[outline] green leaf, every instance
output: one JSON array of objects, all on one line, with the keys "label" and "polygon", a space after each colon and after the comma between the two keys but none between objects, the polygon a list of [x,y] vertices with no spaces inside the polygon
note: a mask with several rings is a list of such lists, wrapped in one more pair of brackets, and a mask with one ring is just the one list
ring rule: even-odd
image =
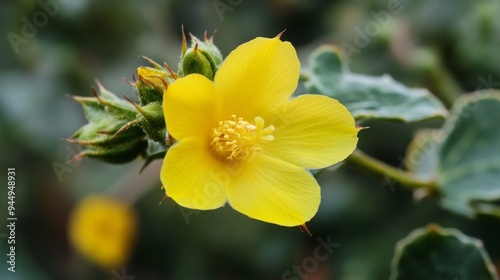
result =
[{"label": "green leaf", "polygon": [[424,228],[415,230],[407,237],[399,241],[396,246],[396,251],[392,263],[390,280],[420,280],[424,279],[429,280],[493,280],[498,279],[493,265],[487,253],[484,249],[481,241],[467,236],[455,229],[446,229],[442,228],[437,225],[432,224]]},{"label": "green leaf", "polygon": [[442,206],[450,210],[472,218],[478,214],[485,214],[500,217],[500,131],[497,126],[500,119],[500,91],[482,90],[458,100],[443,128],[438,130],[423,131],[416,135],[409,147],[405,159],[406,166],[416,179],[427,181],[433,180],[437,182],[437,191],[440,196]]},{"label": "green leaf", "polygon": [[461,99],[454,108],[452,118],[445,124],[444,131],[445,135],[439,155],[440,160],[438,184],[442,194],[442,200],[443,206],[468,216],[473,216],[478,213],[495,215],[500,217],[500,172],[500,129],[498,129],[498,123],[500,119],[500,91],[488,90],[482,90],[473,95]]},{"label": "green leaf", "polygon": [[304,85],[312,93],[320,93],[336,99],[346,106],[356,119],[379,119],[412,122],[435,118],[445,118],[448,113],[444,105],[426,89],[415,89],[409,88],[395,81],[388,75],[377,77],[351,73],[343,61],[340,50],[331,46],[323,46],[314,51],[310,57],[310,76]]},{"label": "green leaf", "polygon": [[438,129],[433,130],[429,129],[420,131],[417,133],[408,147],[404,162],[407,169],[416,179],[424,181],[437,181],[439,160],[438,152],[440,148],[440,144],[442,139],[442,132]]}]

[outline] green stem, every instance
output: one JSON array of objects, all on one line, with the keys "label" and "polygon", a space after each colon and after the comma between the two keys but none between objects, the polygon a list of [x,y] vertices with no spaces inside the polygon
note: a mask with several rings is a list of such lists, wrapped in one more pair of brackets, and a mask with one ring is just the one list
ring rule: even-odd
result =
[{"label": "green stem", "polygon": [[414,67],[420,68],[421,66],[425,73],[427,82],[430,84],[429,86],[436,97],[442,101],[447,108],[451,108],[455,101],[463,92],[463,90],[461,86],[452,75],[445,66],[440,54],[435,50],[431,48],[423,48],[416,52],[415,53],[413,60]]},{"label": "green stem", "polygon": [[437,65],[428,70],[428,78],[433,85],[435,89],[435,94],[444,104],[447,108],[451,108],[453,104],[463,91],[461,87],[447,70],[440,61]]},{"label": "green stem", "polygon": [[435,189],[437,184],[433,181],[426,181],[418,180],[408,172],[394,167],[387,164],[364,153],[358,149],[356,149],[351,156],[346,159],[347,162],[352,163],[370,171],[371,172],[378,175],[390,178],[390,179],[399,183],[403,186],[410,189],[418,189],[422,188],[429,189]]}]

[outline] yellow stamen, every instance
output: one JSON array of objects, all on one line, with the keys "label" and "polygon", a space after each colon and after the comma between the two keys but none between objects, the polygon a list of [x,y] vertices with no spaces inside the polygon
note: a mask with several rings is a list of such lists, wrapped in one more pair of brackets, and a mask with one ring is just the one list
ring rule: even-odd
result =
[{"label": "yellow stamen", "polygon": [[209,146],[212,153],[218,158],[225,161],[240,161],[248,158],[261,149],[258,145],[260,141],[273,141],[275,137],[271,134],[274,132],[274,126],[264,127],[265,123],[263,118],[259,117],[255,117],[255,124],[252,124],[246,121],[242,118],[238,118],[233,114],[229,120],[219,121],[218,126],[212,129],[209,136]]}]

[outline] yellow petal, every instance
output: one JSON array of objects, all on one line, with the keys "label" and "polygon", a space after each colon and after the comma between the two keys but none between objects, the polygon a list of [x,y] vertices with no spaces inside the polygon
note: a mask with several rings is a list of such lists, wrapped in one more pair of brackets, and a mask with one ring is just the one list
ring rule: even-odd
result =
[{"label": "yellow petal", "polygon": [[216,115],[217,107],[215,96],[215,89],[212,81],[201,75],[197,74],[193,74],[185,77],[177,79],[173,84],[169,85],[164,94],[163,105],[164,115],[168,131],[175,139],[180,140],[190,137],[206,138],[210,130],[217,122],[219,117]]},{"label": "yellow petal", "polygon": [[262,143],[262,152],[290,163],[305,168],[323,168],[342,161],[354,151],[358,142],[357,134],[359,130],[355,125],[354,119],[345,107],[336,100],[325,96],[317,95],[302,95],[290,101],[278,111],[274,123],[275,128],[273,141]]},{"label": "yellow petal", "polygon": [[228,200],[231,206],[236,210],[252,218],[259,220],[284,226],[297,226],[309,221],[313,217],[317,211],[320,203],[320,189],[314,177],[307,171],[299,167],[277,159],[266,156],[262,154],[258,154],[249,160],[242,163],[239,168],[233,171],[227,190]]},{"label": "yellow petal", "polygon": [[189,208],[202,210],[215,209],[223,206],[226,200],[225,186],[229,180],[224,169],[224,165],[213,157],[209,151],[205,139],[187,138],[177,143],[168,150],[162,168],[160,176],[167,196],[172,198],[175,202],[182,206]]},{"label": "yellow petal", "polygon": [[269,39],[259,37],[239,46],[229,54],[216,74],[215,79],[215,85],[222,101],[223,107],[227,116],[234,114],[245,119],[252,119],[258,115],[264,117],[267,113],[286,102],[297,87],[300,71],[300,64],[294,47],[288,42],[283,42],[278,38]]}]

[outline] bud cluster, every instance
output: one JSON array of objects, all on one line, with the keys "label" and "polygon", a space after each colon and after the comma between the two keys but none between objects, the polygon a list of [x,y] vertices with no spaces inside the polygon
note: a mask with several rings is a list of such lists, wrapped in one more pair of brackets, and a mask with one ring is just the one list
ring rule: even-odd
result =
[{"label": "bud cluster", "polygon": [[214,34],[208,39],[205,31],[203,42],[190,33],[191,41],[191,47],[187,49],[187,44],[184,32],[183,33],[183,42],[181,60],[179,64],[179,75],[183,76],[194,73],[197,73],[205,76],[211,80],[214,78],[215,74],[223,60],[222,54],[219,50],[213,43]]},{"label": "bud cluster", "polygon": [[174,72],[167,64],[163,66],[143,56],[153,67],[140,66],[137,70],[133,82],[127,81],[137,92],[139,104],[124,95],[124,99],[118,97],[97,82],[98,89],[92,88],[95,97],[84,97],[70,96],[81,104],[88,123],[75,132],[68,142],[80,144],[85,148],[72,159],[79,160],[85,157],[97,158],[112,163],[123,163],[133,160],[139,156],[143,157],[147,164],[157,158],[162,158],[174,140],[167,132],[162,107],[163,95],[169,84],[173,83],[176,79],[196,72],[212,80],[223,59],[221,53],[213,43],[213,35],[208,39],[205,31],[203,42],[191,34],[191,47],[187,48],[186,38],[182,29],[182,50],[178,73]]}]

